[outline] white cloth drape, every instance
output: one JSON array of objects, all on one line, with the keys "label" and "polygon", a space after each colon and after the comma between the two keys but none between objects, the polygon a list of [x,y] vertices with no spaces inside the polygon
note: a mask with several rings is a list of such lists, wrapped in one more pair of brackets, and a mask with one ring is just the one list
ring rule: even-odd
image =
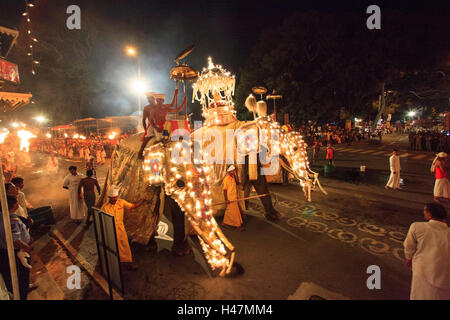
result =
[{"label": "white cloth drape", "polygon": [[412,270],[413,274],[410,299],[415,300],[450,300],[450,229],[445,223],[434,220],[427,222],[417,222],[412,224],[404,242],[405,256],[408,259],[412,259]]},{"label": "white cloth drape", "polygon": [[[400,164],[400,160],[399,156],[393,155],[392,155],[389,160],[390,166],[390,170],[391,172],[389,180],[387,184],[387,186],[394,189],[398,189],[400,186],[400,171],[401,169]],[[393,173],[395,172],[396,174]]]},{"label": "white cloth drape", "polygon": [[69,188],[69,192],[70,214],[70,218],[76,220],[80,220],[84,218],[87,212],[87,208],[83,200],[79,199],[78,188],[80,182],[85,176],[78,173],[76,176],[69,174],[64,180],[63,186]]}]

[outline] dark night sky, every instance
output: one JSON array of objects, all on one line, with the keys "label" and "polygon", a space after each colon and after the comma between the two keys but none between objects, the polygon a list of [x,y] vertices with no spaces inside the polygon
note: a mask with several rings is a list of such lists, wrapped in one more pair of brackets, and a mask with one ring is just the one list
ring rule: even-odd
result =
[{"label": "dark night sky", "polygon": [[[197,45],[192,60],[201,63],[206,60],[206,56],[211,55],[223,65],[227,65],[236,72],[247,57],[252,45],[256,42],[262,29],[278,24],[295,11],[315,10],[339,14],[351,12],[360,15],[363,23],[367,16],[365,10],[369,4],[379,4],[382,10],[399,10],[404,12],[438,13],[448,1],[366,1],[362,0],[344,1],[277,1],[259,0],[202,1],[184,0],[179,1],[149,0],[35,0],[36,8],[35,23],[42,23],[38,20],[41,15],[47,14],[53,19],[64,19],[66,15],[64,11],[69,4],[78,4],[81,8],[83,17],[88,15],[104,22],[110,32],[118,35],[107,40],[112,45],[125,41],[134,42],[140,47],[157,50],[171,57],[191,43]],[[20,25],[20,10],[23,6],[24,0],[0,0],[0,23],[16,27]],[[63,23],[54,23],[56,28],[64,28]],[[39,12],[44,6],[46,13]],[[49,19],[42,19],[48,23]]]},{"label": "dark night sky", "polygon": [[[93,57],[97,63],[98,71],[111,86],[111,93],[105,97],[104,103],[118,104],[110,110],[112,114],[125,114],[130,111],[125,107],[134,97],[126,90],[122,90],[125,86],[124,81],[134,74],[133,61],[124,56],[123,48],[128,44],[134,44],[139,48],[143,75],[151,79],[151,89],[169,94],[174,85],[168,78],[168,72],[174,65],[173,59],[182,49],[191,44],[196,46],[194,52],[187,58],[187,62],[199,70],[206,66],[207,56],[213,56],[214,62],[222,65],[233,73],[238,75],[249,56],[253,45],[257,43],[262,30],[279,24],[295,11],[315,10],[340,15],[350,13],[354,16],[361,18],[361,28],[365,28],[365,22],[367,18],[366,9],[368,5],[377,4],[384,10],[397,10],[402,12],[438,15],[443,14],[442,8],[448,8],[448,1],[408,1],[404,0],[382,1],[354,1],[270,1],[266,0],[210,1],[183,0],[177,1],[154,0],[35,0],[32,16],[38,38],[42,26],[65,30],[69,41],[71,33],[65,28],[66,12],[67,5],[78,4],[82,11],[82,28],[98,28],[109,35],[97,43],[96,51]],[[21,13],[24,7],[24,0],[0,0],[0,24],[20,28],[22,20]],[[22,67],[21,72],[23,79],[25,71]],[[18,58],[12,54],[11,59]]]}]

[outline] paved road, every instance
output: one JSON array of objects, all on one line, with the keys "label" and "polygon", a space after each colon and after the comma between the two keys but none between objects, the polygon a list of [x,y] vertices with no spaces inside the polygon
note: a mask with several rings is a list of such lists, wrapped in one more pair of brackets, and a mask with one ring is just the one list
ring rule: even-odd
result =
[{"label": "paved road", "polygon": [[[433,155],[429,153],[405,152],[405,136],[386,136],[383,146],[370,146],[366,144],[336,147],[337,166],[345,169],[358,168],[362,162],[380,178],[361,181],[344,181],[331,177],[321,177],[321,181],[329,194],[325,196],[318,192],[313,192],[311,204],[306,202],[300,189],[296,184],[286,185],[271,185],[270,189],[274,196],[275,206],[284,216],[279,222],[269,222],[263,217],[261,204],[257,201],[252,202],[245,225],[247,230],[243,232],[225,229],[224,233],[238,250],[236,259],[246,270],[241,277],[230,279],[214,278],[210,276],[199,250],[194,247],[194,255],[181,258],[170,255],[171,241],[158,239],[158,253],[147,253],[138,245],[131,246],[140,268],[137,272],[124,271],[126,298],[131,299],[287,299],[295,293],[302,283],[312,283],[322,288],[351,299],[408,299],[411,273],[404,265],[402,243],[409,226],[413,221],[421,221],[423,204],[430,200],[433,180],[427,171]],[[29,194],[31,199],[39,201],[43,194],[35,191],[39,183],[52,191],[44,194],[55,202],[57,215],[61,217],[69,214],[64,192],[60,187],[66,168],[74,162],[62,161],[60,174],[52,179],[43,180],[40,172],[30,176]],[[394,145],[399,146],[403,154],[402,163],[405,191],[386,191],[383,187],[388,175],[388,154]],[[75,245],[83,254],[96,256],[91,230],[76,233],[76,228],[65,223],[66,233],[74,239]],[[377,265],[381,270],[381,290],[369,290],[366,285],[367,267]],[[98,171],[99,180],[103,180],[106,170],[105,166]],[[172,227],[169,223],[168,236],[172,234]]]}]

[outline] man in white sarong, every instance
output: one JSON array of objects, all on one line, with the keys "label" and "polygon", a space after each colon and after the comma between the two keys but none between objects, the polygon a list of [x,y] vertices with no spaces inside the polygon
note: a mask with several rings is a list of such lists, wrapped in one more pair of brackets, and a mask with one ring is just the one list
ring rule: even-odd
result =
[{"label": "man in white sarong", "polygon": [[87,208],[83,200],[79,197],[78,188],[80,182],[85,176],[81,174],[77,173],[77,168],[74,166],[70,166],[69,169],[70,174],[66,176],[64,180],[63,187],[64,188],[69,190],[70,214],[70,218],[75,221],[81,223],[85,216],[87,212]]},{"label": "man in white sarong", "polygon": [[435,203],[430,203],[425,206],[424,211],[424,218],[429,222],[416,222],[411,225],[407,236],[404,242],[406,265],[412,267],[412,280],[410,300],[450,300],[450,229],[446,222],[447,215],[445,209],[441,204]]},{"label": "man in white sarong", "polygon": [[394,149],[393,153],[389,159],[390,167],[390,172],[391,172],[389,180],[385,188],[387,191],[389,188],[396,189],[401,189],[400,186],[400,169],[401,171],[399,153],[397,149]]}]

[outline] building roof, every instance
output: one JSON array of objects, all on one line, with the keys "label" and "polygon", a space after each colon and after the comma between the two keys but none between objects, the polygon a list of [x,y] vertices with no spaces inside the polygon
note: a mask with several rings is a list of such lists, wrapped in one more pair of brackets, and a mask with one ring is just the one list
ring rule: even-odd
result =
[{"label": "building roof", "polygon": [[4,112],[8,112],[16,110],[30,103],[31,97],[32,99],[32,94],[17,93],[11,92],[0,92],[0,107],[3,111]]}]

